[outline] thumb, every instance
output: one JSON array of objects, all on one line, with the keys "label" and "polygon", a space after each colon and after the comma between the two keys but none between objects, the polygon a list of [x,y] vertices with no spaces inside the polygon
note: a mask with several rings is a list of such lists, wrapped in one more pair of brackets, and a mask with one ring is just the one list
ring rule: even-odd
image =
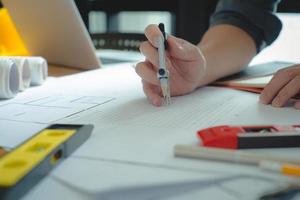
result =
[{"label": "thumb", "polygon": [[171,56],[177,59],[183,60],[186,61],[192,61],[199,60],[199,58],[202,58],[202,54],[199,48],[191,43],[187,41],[180,38],[178,38],[174,36],[168,35],[167,39],[168,45],[168,51],[170,55]]}]

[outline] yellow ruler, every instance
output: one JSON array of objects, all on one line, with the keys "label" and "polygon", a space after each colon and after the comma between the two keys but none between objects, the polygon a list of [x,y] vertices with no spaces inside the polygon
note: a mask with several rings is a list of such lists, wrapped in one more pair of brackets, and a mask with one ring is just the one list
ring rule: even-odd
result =
[{"label": "yellow ruler", "polygon": [[22,144],[12,151],[0,158],[0,199],[18,199],[37,183],[40,180],[50,172],[53,167],[54,167],[66,157],[67,157],[74,151],[84,142],[86,141],[91,134],[93,127],[92,125],[76,125],[54,124],[43,130]]}]

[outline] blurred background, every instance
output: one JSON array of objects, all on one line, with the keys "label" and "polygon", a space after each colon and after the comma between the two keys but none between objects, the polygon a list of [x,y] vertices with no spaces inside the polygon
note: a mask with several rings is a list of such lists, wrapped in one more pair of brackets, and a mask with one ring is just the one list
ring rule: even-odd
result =
[{"label": "blurred background", "polygon": [[[97,48],[130,49],[137,50],[140,40],[144,40],[143,31],[148,24],[157,24],[161,22],[165,23],[167,32],[183,38],[195,44],[199,42],[202,36],[209,26],[209,18],[214,10],[218,0],[153,0],[149,1],[135,0],[75,0],[83,20],[91,35],[94,43]],[[263,62],[265,58],[280,60],[288,60],[296,62],[300,62],[300,40],[298,39],[300,35],[300,0],[282,0],[279,6],[278,15],[283,23],[283,30],[279,37],[273,45],[262,52],[253,62]],[[134,38],[138,38],[137,42],[131,41]]]}]

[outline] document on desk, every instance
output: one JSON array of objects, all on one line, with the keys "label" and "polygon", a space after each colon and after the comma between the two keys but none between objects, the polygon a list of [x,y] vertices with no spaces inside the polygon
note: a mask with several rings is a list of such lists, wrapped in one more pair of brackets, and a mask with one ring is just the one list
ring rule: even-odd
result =
[{"label": "document on desk", "polygon": [[[78,151],[78,155],[99,158],[111,158],[123,160],[138,161],[157,163],[168,160],[172,160],[174,144],[197,143],[199,141],[195,134],[197,130],[216,125],[228,124],[237,125],[241,124],[246,125],[257,124],[297,124],[300,117],[298,112],[292,108],[273,108],[269,106],[260,105],[258,102],[258,95],[226,89],[216,88],[205,88],[185,97],[174,98],[171,106],[158,108],[151,106],[141,94],[137,96],[132,100],[127,99],[122,100],[118,99],[112,104],[107,104],[106,106],[88,111],[63,120],[61,122],[89,122],[96,125],[93,140],[88,141],[87,144]],[[164,152],[167,158],[163,157],[159,152]],[[294,149],[295,154],[300,152]],[[208,167],[204,165],[200,168]]]},{"label": "document on desk", "polygon": [[[277,182],[285,182],[285,178],[263,172],[252,166],[235,165],[228,163],[182,159],[173,157],[173,149],[175,144],[197,143],[196,131],[210,126],[225,124],[272,124],[280,122],[282,124],[294,124],[299,123],[300,116],[299,112],[291,107],[283,108],[274,108],[270,106],[261,105],[258,101],[258,95],[229,89],[212,87],[203,87],[191,94],[179,97],[173,97],[171,106],[163,107],[154,107],[147,101],[143,93],[140,79],[130,64],[122,64],[117,66],[96,70],[52,80],[47,80],[43,86],[28,90],[30,94],[21,94],[12,101],[6,102],[0,102],[0,112],[7,113],[0,116],[4,120],[12,121],[20,123],[40,123],[55,120],[56,123],[91,123],[95,125],[95,129],[90,139],[65,162],[53,172],[52,176],[56,179],[76,188],[81,188],[100,194],[128,186],[134,187],[138,185],[165,184],[183,181],[185,183],[192,181],[235,175],[247,174],[254,177],[269,177],[268,181],[251,181],[250,179],[235,181],[228,184],[225,190],[223,186],[205,190],[206,191],[214,191],[217,195],[233,189],[238,184],[242,189],[241,194],[250,194],[247,190],[248,180],[254,185],[263,185],[271,188],[275,187]],[[33,111],[40,116],[29,119],[23,117]],[[262,186],[258,188],[252,188],[251,192],[254,196],[261,192]],[[299,157],[299,149],[295,148],[293,156],[288,152],[281,152],[291,156]],[[38,113],[40,106],[45,114]],[[70,111],[70,115],[63,112],[64,109]],[[238,195],[232,199],[241,199]],[[276,153],[282,150],[272,151]],[[52,113],[51,109],[57,111]],[[176,197],[165,197],[171,199]],[[26,111],[24,115],[21,111]]]},{"label": "document on desk", "polygon": [[40,130],[44,128],[49,124],[53,123],[58,120],[97,106],[112,100],[113,99],[109,97],[91,96],[70,96],[54,95],[52,96],[48,96],[42,97],[36,96],[35,100],[32,96],[30,101],[18,101],[11,103],[0,105],[0,114],[1,112],[0,121],[0,139],[0,146],[12,148],[18,145],[27,139]]},{"label": "document on desk", "polygon": [[10,148],[14,148],[18,145],[19,145],[23,142],[29,138],[34,134],[38,132],[44,128],[48,126],[48,124],[33,123],[23,122],[19,122],[8,120],[0,120],[0,125],[1,129],[0,134],[0,147]]},{"label": "document on desk", "polygon": [[[83,156],[98,158],[108,158],[133,161],[157,163],[172,161],[170,162],[178,162],[173,159],[173,149],[175,144],[193,143],[198,142],[195,131],[211,126],[225,124],[240,124],[247,125],[270,124],[295,124],[299,123],[300,116],[299,112],[290,106],[285,108],[274,108],[270,106],[263,105],[259,103],[259,95],[230,89],[211,87],[204,87],[188,95],[173,98],[171,106],[155,107],[148,102],[143,93],[139,77],[136,74],[130,64],[123,64],[114,67],[97,70],[63,78],[64,85],[76,86],[78,91],[82,92],[85,90],[85,95],[98,94],[105,96],[115,97],[114,101],[92,109],[72,115],[72,116],[58,121],[64,123],[92,123],[96,126],[93,136],[93,140],[89,140],[76,154]],[[83,82],[90,85],[95,85],[98,87],[86,88],[81,85]],[[164,151],[166,158],[160,153]]]},{"label": "document on desk", "polygon": [[74,114],[108,102],[115,98],[104,96],[99,93],[89,93],[88,95],[84,92],[85,88],[77,89],[79,85],[83,85],[89,90],[97,87],[95,84],[85,85],[81,82],[74,86],[72,83],[67,84],[62,78],[53,78],[48,80],[44,85],[30,88],[25,92],[21,93],[13,99],[0,101],[0,119],[14,121],[38,123],[52,123],[58,120]]},{"label": "document on desk", "polygon": [[[72,157],[63,163],[51,176],[61,184],[68,186],[73,191],[80,191],[81,195],[88,197],[87,199],[112,199],[116,200],[154,199],[199,199],[200,196],[204,199],[226,199],[230,200],[243,199],[256,199],[262,194],[268,191],[273,190],[287,186],[287,183],[281,182],[272,182],[272,179],[257,176],[218,174],[198,171],[177,169],[134,164],[123,162],[105,160],[81,159],[77,157]],[[81,173],[77,173],[78,169]]]},{"label": "document on desk", "polygon": [[[126,178],[126,182],[130,180],[142,183],[132,177],[129,172],[136,173],[135,166],[149,166],[159,177],[163,177],[165,172],[156,170],[163,168],[170,170],[196,171],[202,174],[213,174],[217,176],[243,174],[247,174],[251,176],[266,176],[271,177],[269,184],[264,182],[259,185],[272,185],[275,182],[285,182],[286,178],[267,173],[252,166],[235,165],[227,163],[175,158],[173,152],[174,144],[199,143],[195,132],[206,127],[223,124],[257,124],[272,124],[276,123],[287,124],[295,124],[299,122],[300,113],[291,107],[281,108],[274,108],[270,106],[260,105],[257,94],[238,91],[230,89],[211,87],[204,87],[189,95],[178,97],[173,97],[171,106],[155,107],[148,102],[143,93],[140,80],[130,65],[121,65],[115,67],[89,72],[64,78],[65,82],[76,84],[84,81],[99,86],[93,90],[89,90],[89,93],[100,93],[105,96],[111,96],[116,97],[114,101],[58,121],[64,123],[92,123],[96,126],[92,136],[80,149],[74,153],[74,157],[79,158],[78,163],[72,165],[78,167],[70,171],[71,166],[65,168],[55,175],[71,185],[97,191],[102,191],[108,188],[97,187],[97,183],[103,186],[124,186],[116,184]],[[120,169],[115,167],[114,163],[130,163],[128,170],[121,176],[114,173]],[[84,179],[80,177],[71,177],[71,171],[73,175],[77,171],[92,172],[88,175],[84,177],[95,177],[94,181]],[[292,154],[288,151],[281,154],[297,159],[300,151],[296,148]],[[88,159],[100,164],[93,169],[88,168]],[[103,161],[107,163],[107,168],[112,168],[113,172],[102,171]],[[252,188],[252,195],[257,195],[261,192],[261,188]],[[247,194],[247,180],[239,182]],[[148,177],[148,172],[141,172],[137,178]],[[258,185],[261,181],[249,181],[254,185]],[[283,150],[269,150],[274,153],[281,152]],[[78,85],[78,90],[82,90],[82,86]],[[109,178],[105,176],[109,173]],[[171,182],[175,179],[169,179]],[[82,164],[78,165],[81,160]]]},{"label": "document on desk", "polygon": [[[12,148],[18,145],[46,126],[59,120],[87,110],[109,102],[115,99],[111,97],[99,95],[98,93],[92,93],[86,94],[83,87],[81,91],[77,89],[78,85],[66,84],[69,86],[65,87],[64,81],[58,78],[54,80],[50,78],[44,85],[30,88],[25,92],[21,93],[13,99],[0,101],[0,145],[5,147]],[[91,85],[89,88],[98,87],[95,85]]]},{"label": "document on desk", "polygon": [[0,106],[0,112],[1,114],[0,119],[24,122],[45,123],[52,123],[58,120],[82,111],[110,101],[113,98],[107,97],[103,97],[81,96],[70,96],[56,95],[54,94],[49,96],[43,97],[37,97],[33,100],[29,102],[22,102],[14,103],[14,102],[6,104]]}]

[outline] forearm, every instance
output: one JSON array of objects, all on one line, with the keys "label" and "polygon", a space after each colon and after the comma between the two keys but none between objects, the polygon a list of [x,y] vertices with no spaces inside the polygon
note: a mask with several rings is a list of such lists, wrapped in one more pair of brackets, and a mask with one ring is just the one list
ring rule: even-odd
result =
[{"label": "forearm", "polygon": [[206,70],[205,77],[200,80],[199,86],[207,84],[212,82],[220,78],[240,71],[249,64],[251,60],[256,54],[256,48],[254,40],[245,32],[239,28],[231,25],[227,25],[217,25],[212,27],[206,32],[198,46],[202,52],[206,60]]}]

